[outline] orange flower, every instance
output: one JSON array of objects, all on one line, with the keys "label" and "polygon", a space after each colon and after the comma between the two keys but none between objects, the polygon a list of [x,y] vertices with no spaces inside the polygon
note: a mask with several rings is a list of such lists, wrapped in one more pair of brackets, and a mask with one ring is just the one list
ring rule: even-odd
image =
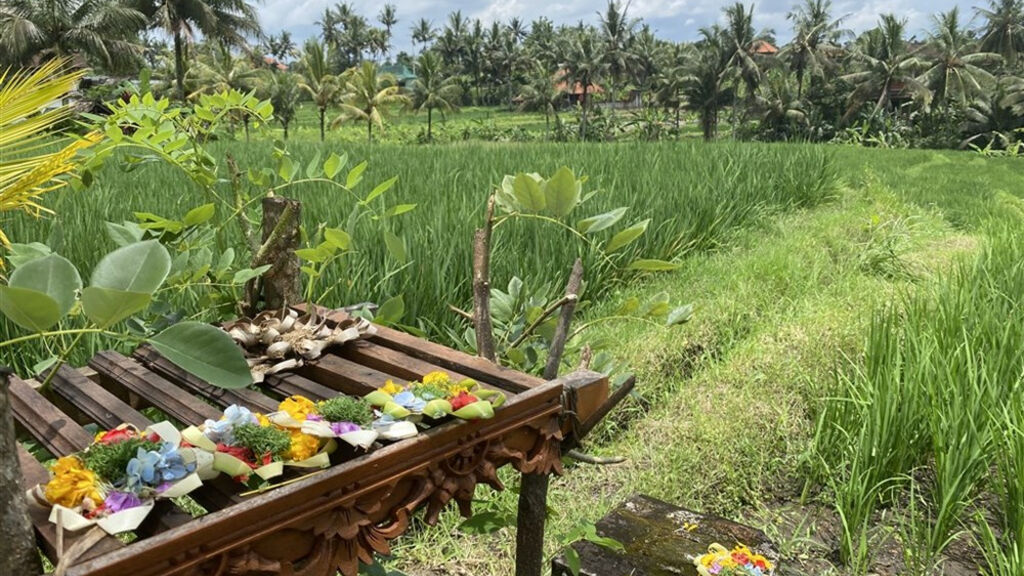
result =
[{"label": "orange flower", "polygon": [[97,507],[103,503],[103,498],[99,492],[95,473],[86,469],[81,461],[76,456],[67,456],[59,459],[52,470],[54,476],[47,484],[45,488],[45,496],[49,502],[71,508],[78,506],[88,497]]},{"label": "orange flower", "polygon": [[301,422],[305,421],[307,415],[315,411],[315,404],[310,400],[300,395],[294,395],[282,401],[279,406],[279,410],[285,412],[295,420]]},{"label": "orange flower", "polygon": [[303,433],[294,429],[291,433],[291,443],[287,458],[296,461],[303,461],[316,455],[320,448],[320,442],[317,437]]}]

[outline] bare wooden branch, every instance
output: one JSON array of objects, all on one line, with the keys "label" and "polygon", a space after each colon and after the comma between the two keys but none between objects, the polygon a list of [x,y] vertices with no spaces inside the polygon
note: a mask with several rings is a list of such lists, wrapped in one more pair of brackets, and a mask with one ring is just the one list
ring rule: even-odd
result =
[{"label": "bare wooden branch", "polygon": [[21,470],[17,453],[17,446],[7,378],[10,372],[4,367],[0,372],[0,557],[10,572],[3,572],[12,576],[27,576],[41,573],[32,525],[29,518],[24,489],[20,484]]},{"label": "bare wooden branch", "polygon": [[546,308],[539,317],[528,326],[524,330],[517,339],[510,344],[511,349],[517,347],[521,344],[549,317],[563,306],[571,301],[574,303],[578,296],[574,294],[567,294]]},{"label": "bare wooden branch", "polygon": [[473,314],[457,307],[449,303],[448,305],[449,310],[462,317],[472,322],[474,318]]},{"label": "bare wooden branch", "polygon": [[593,351],[589,344],[586,344],[581,351],[580,356],[580,360],[578,370],[589,370],[593,357]]},{"label": "bare wooden branch", "polygon": [[261,290],[257,291],[255,279],[246,284],[246,290],[249,313],[254,313],[259,307],[260,291],[264,301],[263,307],[270,309],[277,309],[300,302],[302,290],[299,258],[294,254],[299,245],[301,218],[301,205],[298,201],[281,197],[269,196],[263,200],[263,242],[253,257],[252,268],[269,264],[273,265],[260,279]]},{"label": "bare wooden branch", "polygon": [[587,454],[574,449],[567,452],[565,455],[574,460],[585,463],[599,465],[612,465],[622,463],[628,460],[624,457],[619,456],[613,457],[599,457]]},{"label": "bare wooden branch", "polygon": [[488,201],[484,226],[474,232],[473,253],[473,261],[474,323],[478,355],[496,363],[497,359],[493,333],[493,327],[490,314],[490,256],[495,198],[493,193]]},{"label": "bare wooden branch", "polygon": [[226,161],[229,172],[231,175],[232,186],[234,194],[235,208],[238,213],[238,219],[246,244],[250,251],[250,255],[255,255],[259,248],[259,244],[244,208],[245,203],[241,192],[242,182],[242,174],[233,155],[229,153],[226,156]]},{"label": "bare wooden branch", "polygon": [[554,379],[558,374],[566,342],[582,283],[583,269],[582,261],[578,258],[574,264],[566,286],[566,296],[573,296],[561,309],[561,312],[554,335],[543,377],[548,380]]}]

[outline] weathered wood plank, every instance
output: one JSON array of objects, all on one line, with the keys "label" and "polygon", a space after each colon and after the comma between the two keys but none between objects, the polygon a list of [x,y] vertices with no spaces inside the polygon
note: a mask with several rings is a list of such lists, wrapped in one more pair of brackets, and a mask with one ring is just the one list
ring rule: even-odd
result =
[{"label": "weathered wood plank", "polygon": [[54,391],[96,423],[109,429],[124,423],[132,424],[141,430],[150,424],[149,420],[98,384],[92,381],[79,371],[63,365],[53,377],[51,384]]},{"label": "weathered wood plank", "polygon": [[267,375],[264,385],[266,389],[283,397],[298,395],[304,396],[313,400],[322,400],[336,396],[337,392],[333,389],[299,375],[290,373]]},{"label": "weathered wood plank", "polygon": [[387,374],[333,354],[326,354],[314,362],[308,363],[298,370],[297,373],[337,391],[354,396],[363,396],[385,385],[387,381],[393,378]]},{"label": "weathered wood plank", "polygon": [[268,412],[276,410],[278,402],[254,390],[246,388],[230,390],[216,387],[179,367],[162,355],[156,349],[144,344],[133,353],[133,357],[154,372],[163,377],[173,381],[186,389],[199,394],[222,406],[237,404],[262,412]]},{"label": "weathered wood plank", "polygon": [[92,436],[70,417],[59,410],[36,390],[19,378],[13,376],[9,379],[11,401],[16,421],[35,439],[54,455],[63,456],[85,448],[92,442]]},{"label": "weathered wood plank", "polygon": [[[359,364],[371,367],[392,376],[399,384],[401,380],[413,381],[420,380],[427,374],[438,371],[446,373],[454,381],[460,381],[469,378],[455,370],[437,365],[406,354],[402,352],[367,341],[355,341],[347,344],[338,351],[340,355]],[[484,382],[480,382],[481,387],[489,389],[500,389],[495,386]]]},{"label": "weathered wood plank", "polygon": [[103,351],[89,361],[89,366],[96,370],[102,378],[108,379],[136,394],[144,400],[183,424],[199,424],[208,419],[217,419],[223,414],[220,410],[201,401],[168,380],[150,371],[137,362],[114,351]]}]

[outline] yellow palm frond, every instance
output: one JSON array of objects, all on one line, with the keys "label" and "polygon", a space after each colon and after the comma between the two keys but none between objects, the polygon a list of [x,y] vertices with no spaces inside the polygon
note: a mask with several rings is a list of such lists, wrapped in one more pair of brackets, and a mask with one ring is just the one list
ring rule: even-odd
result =
[{"label": "yellow palm frond", "polygon": [[[55,143],[43,140],[53,136],[53,129],[60,122],[70,117],[72,110],[63,104],[47,110],[51,103],[57,102],[73,89],[84,72],[67,72],[67,60],[53,60],[33,70],[0,72],[0,212],[23,211],[35,216],[49,211],[39,202],[42,195],[65,185],[67,181],[64,177],[76,169],[75,158],[79,150],[92,145],[100,139],[99,135],[90,135],[59,148],[60,141]],[[9,240],[0,228],[0,245],[9,246]]]}]

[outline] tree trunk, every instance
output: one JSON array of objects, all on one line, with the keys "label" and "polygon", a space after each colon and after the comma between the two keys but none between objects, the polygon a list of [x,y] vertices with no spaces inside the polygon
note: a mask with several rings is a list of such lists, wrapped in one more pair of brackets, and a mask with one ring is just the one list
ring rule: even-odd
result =
[{"label": "tree trunk", "polygon": [[[301,203],[295,200],[279,197],[267,197],[262,200],[263,212],[262,234],[263,244],[254,259],[252,267],[257,267],[268,264],[273,265],[260,279],[265,309],[277,309],[300,302],[302,297],[301,271],[299,258],[294,253],[299,246],[301,218]],[[258,297],[250,299],[250,308],[258,308]]]},{"label": "tree trunk", "polygon": [[181,101],[185,101],[184,80],[184,68],[183,41],[181,37],[180,31],[175,31],[174,36],[175,71],[176,81],[178,96]]},{"label": "tree trunk", "polygon": [[432,108],[428,108],[428,139],[427,137],[428,142],[432,142]]},{"label": "tree trunk", "polygon": [[519,493],[516,538],[516,561],[515,576],[541,576],[544,564],[543,560],[544,532],[547,510],[547,497],[549,482],[549,476],[541,474],[523,474]]},{"label": "tree trunk", "polygon": [[325,107],[319,107],[319,118],[320,140],[322,143],[325,139],[325,115],[326,111]]},{"label": "tree trunk", "polygon": [[245,137],[247,144],[250,140],[250,132],[249,128],[250,122],[250,116],[246,113],[243,118],[243,121]]},{"label": "tree trunk", "polygon": [[804,71],[802,67],[797,69],[796,74],[798,85],[798,99],[802,99],[802,95],[804,80]]},{"label": "tree trunk", "polygon": [[284,140],[288,140],[288,135],[289,123],[285,122],[282,122],[283,130],[283,136]]},{"label": "tree trunk", "polygon": [[8,570],[3,574],[13,576],[33,576],[41,573],[32,526],[28,516],[28,510],[24,492],[20,482],[20,467],[18,459],[14,425],[9,394],[6,369],[0,373],[0,558]]},{"label": "tree trunk", "polygon": [[493,327],[490,312],[490,294],[489,271],[492,227],[495,199],[493,194],[489,199],[485,214],[485,222],[483,227],[475,231],[473,246],[473,263],[474,325],[478,355],[493,362],[497,362],[493,333]]},{"label": "tree trunk", "polygon": [[373,141],[372,127],[373,125],[372,120],[368,120],[367,122],[368,132],[368,143],[372,143]]},{"label": "tree trunk", "polygon": [[581,118],[579,130],[579,135],[581,142],[586,139],[587,116],[588,100],[588,87],[589,79],[585,79],[582,90],[582,99]]}]

